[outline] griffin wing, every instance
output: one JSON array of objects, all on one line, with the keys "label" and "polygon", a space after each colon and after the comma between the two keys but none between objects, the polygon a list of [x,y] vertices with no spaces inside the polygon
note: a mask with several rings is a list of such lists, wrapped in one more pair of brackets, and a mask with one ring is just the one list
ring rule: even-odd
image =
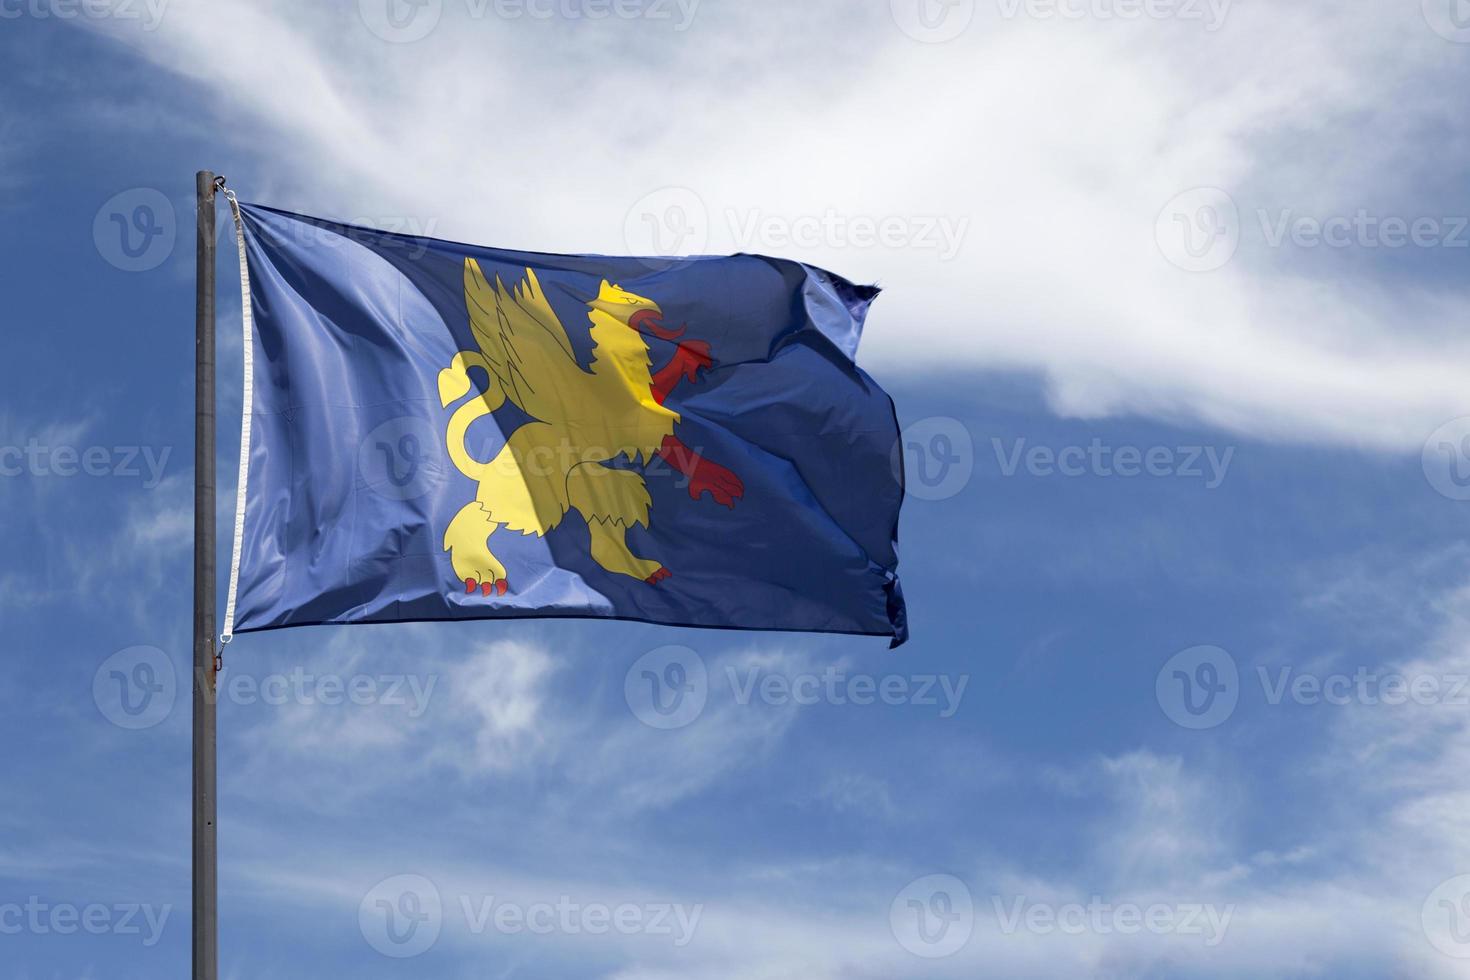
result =
[{"label": "griffin wing", "polygon": [[510,291],[498,275],[493,287],[486,279],[476,260],[466,257],[464,276],[466,300],[473,333],[497,380],[509,398],[530,415],[544,421],[556,421],[559,383],[571,371],[582,372],[565,329],[546,299],[534,270],[527,268],[525,278]]}]

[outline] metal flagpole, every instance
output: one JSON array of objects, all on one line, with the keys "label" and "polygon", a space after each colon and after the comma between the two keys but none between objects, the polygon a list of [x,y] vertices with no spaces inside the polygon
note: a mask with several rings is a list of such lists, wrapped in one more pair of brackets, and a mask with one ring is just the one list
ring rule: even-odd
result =
[{"label": "metal flagpole", "polygon": [[192,980],[218,980],[216,776],[215,497],[215,332],[216,176],[208,170],[196,174],[197,205],[196,296],[194,554],[193,670],[192,947]]}]

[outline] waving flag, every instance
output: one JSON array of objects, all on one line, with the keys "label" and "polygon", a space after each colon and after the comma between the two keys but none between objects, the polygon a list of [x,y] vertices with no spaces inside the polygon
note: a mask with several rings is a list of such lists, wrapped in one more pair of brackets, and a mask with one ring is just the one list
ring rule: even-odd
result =
[{"label": "waving flag", "polygon": [[903,484],[893,403],[854,362],[864,317],[877,292],[800,263],[753,256],[667,260],[552,255],[497,250],[361,229],[258,206],[242,205],[254,324],[250,439],[234,633],[311,624],[526,617],[606,617],[685,626],[853,633],[907,638],[895,543]]}]

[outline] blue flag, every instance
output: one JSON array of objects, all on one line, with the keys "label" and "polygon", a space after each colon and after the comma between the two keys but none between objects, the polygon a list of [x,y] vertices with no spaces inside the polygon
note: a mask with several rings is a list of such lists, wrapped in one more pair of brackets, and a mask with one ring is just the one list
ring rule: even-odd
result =
[{"label": "blue flag", "polygon": [[906,613],[897,575],[896,534],[904,483],[893,402],[853,361],[865,316],[877,292],[800,263],[748,255],[671,260],[556,255],[497,250],[364,229],[245,204],[243,216],[254,316],[251,428],[235,633],[314,624],[531,617],[598,617],[685,626],[825,632],[907,637]]}]

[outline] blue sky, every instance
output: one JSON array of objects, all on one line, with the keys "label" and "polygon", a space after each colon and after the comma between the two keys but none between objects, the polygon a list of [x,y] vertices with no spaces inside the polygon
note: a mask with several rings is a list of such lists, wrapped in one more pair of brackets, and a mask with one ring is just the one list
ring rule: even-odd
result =
[{"label": "blue sky", "polygon": [[[243,637],[229,649],[220,723],[221,976],[725,978],[1470,977],[1470,661],[1466,356],[1464,88],[1470,45],[1450,4],[1174,3],[1069,2],[885,3],[626,3],[604,18],[562,2],[385,4],[107,3],[90,6],[1,2],[0,226],[7,376],[0,398],[0,502],[9,518],[0,568],[7,673],[0,684],[6,806],[0,817],[0,973],[26,980],[182,976],[189,961],[189,640],[193,172],[210,166],[252,201],[437,237],[554,251],[747,250],[782,253],[884,286],[859,360],[896,398],[918,480],[904,511],[900,558],[914,640],[896,653],[879,640],[560,622],[312,629]],[[221,238],[221,475],[233,482],[239,361],[232,250]],[[696,690],[681,727],[658,727],[640,683],[672,660],[695,669]]]}]

